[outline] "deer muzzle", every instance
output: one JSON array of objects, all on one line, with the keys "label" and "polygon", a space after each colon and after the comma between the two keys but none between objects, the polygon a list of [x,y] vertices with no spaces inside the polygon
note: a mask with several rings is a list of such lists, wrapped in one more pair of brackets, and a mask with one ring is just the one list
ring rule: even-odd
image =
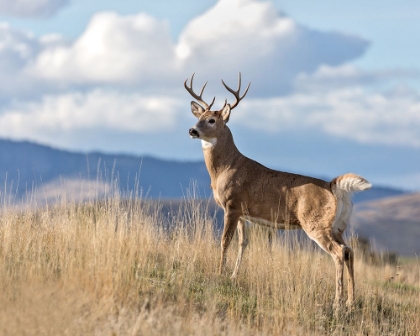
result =
[{"label": "deer muzzle", "polygon": [[197,130],[193,128],[190,128],[189,131],[190,136],[193,138],[198,138],[199,136],[199,134]]}]

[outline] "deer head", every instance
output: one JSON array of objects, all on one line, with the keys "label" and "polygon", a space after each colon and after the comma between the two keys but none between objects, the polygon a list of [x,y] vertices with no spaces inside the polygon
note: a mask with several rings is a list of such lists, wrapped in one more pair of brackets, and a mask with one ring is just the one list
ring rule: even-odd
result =
[{"label": "deer head", "polygon": [[227,86],[222,79],[222,82],[226,89],[233,94],[236,100],[231,106],[225,99],[225,103],[221,110],[212,111],[211,108],[213,105],[215,100],[215,96],[210,105],[203,100],[202,95],[207,84],[207,81],[203,86],[198,96],[193,90],[193,82],[194,74],[192,75],[189,87],[187,84],[188,79],[185,80],[184,85],[186,89],[201,105],[194,101],[191,102],[191,107],[193,115],[197,117],[198,121],[193,127],[189,129],[189,133],[192,138],[199,138],[205,142],[209,143],[214,145],[224,128],[225,125],[229,120],[231,110],[235,108],[248,92],[251,83],[249,83],[243,95],[240,97],[241,81],[241,73],[239,73],[238,88],[236,91]]}]

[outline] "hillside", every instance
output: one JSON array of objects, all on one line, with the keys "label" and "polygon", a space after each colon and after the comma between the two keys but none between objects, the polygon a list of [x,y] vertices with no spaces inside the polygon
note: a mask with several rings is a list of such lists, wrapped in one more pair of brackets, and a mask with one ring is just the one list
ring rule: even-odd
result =
[{"label": "hillside", "polygon": [[121,202],[112,197],[98,202],[70,203],[20,212],[6,211],[2,213],[0,232],[0,335],[232,335],[417,335],[420,328],[419,276],[420,266],[417,259],[402,265],[373,265],[365,263],[358,254],[355,261],[356,299],[352,312],[344,310],[335,312],[333,305],[336,273],[332,258],[318,248],[281,235],[273,245],[269,247],[265,230],[252,230],[237,279],[229,279],[235,264],[237,244],[235,239],[227,255],[227,264],[222,274],[217,274],[221,246],[215,238],[213,222],[192,202],[183,209],[181,215],[168,222],[170,230],[163,229],[165,222],[155,208],[137,199],[127,199]]},{"label": "hillside", "polygon": [[414,193],[381,199],[373,201],[361,203],[355,206],[353,222],[353,226],[358,234],[362,236],[371,238],[378,248],[397,252],[403,255],[420,255],[420,193]]}]

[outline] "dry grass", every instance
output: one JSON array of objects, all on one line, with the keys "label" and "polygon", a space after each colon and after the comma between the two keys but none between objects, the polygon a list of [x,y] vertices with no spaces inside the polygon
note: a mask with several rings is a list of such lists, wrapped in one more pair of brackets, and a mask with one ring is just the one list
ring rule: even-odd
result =
[{"label": "dry grass", "polygon": [[[159,209],[137,198],[122,202],[116,194],[102,201],[89,201],[82,204],[67,203],[36,210],[4,207],[0,221],[0,334],[9,335],[253,335],[416,335],[420,329],[420,317],[419,260],[414,260],[401,266],[371,266],[364,264],[360,258],[356,260],[356,307],[352,313],[335,319],[332,307],[335,284],[333,263],[329,256],[314,247],[304,248],[295,240],[278,237],[270,250],[263,230],[250,228],[250,243],[237,281],[231,281],[228,274],[218,276],[219,245],[214,232],[211,219],[201,213],[195,201],[187,201],[181,214],[169,221],[161,216]],[[232,271],[236,250],[235,241],[229,253],[228,269]]]}]

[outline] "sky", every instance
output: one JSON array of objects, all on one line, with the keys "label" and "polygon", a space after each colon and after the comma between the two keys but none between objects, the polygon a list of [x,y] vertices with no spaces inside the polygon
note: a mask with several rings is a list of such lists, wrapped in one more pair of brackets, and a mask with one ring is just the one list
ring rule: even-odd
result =
[{"label": "sky", "polygon": [[225,99],[232,102],[234,97],[223,88],[220,78],[232,87],[236,87],[238,72],[242,73],[243,84],[252,82],[248,95],[232,113],[229,122],[237,146],[242,153],[272,168],[321,177],[330,178],[349,172],[360,174],[376,185],[389,186],[415,191],[420,189],[420,2],[412,0],[391,1],[383,0],[340,2],[332,0],[309,1],[297,0],[142,1],[138,0],[0,0],[0,137],[15,140],[27,140],[69,150],[146,155],[175,160],[203,160],[200,141],[189,139],[188,130],[196,121],[190,109],[191,98],[182,84],[194,71],[196,88],[209,81],[203,97],[209,101],[216,96],[215,106],[221,108]]}]

